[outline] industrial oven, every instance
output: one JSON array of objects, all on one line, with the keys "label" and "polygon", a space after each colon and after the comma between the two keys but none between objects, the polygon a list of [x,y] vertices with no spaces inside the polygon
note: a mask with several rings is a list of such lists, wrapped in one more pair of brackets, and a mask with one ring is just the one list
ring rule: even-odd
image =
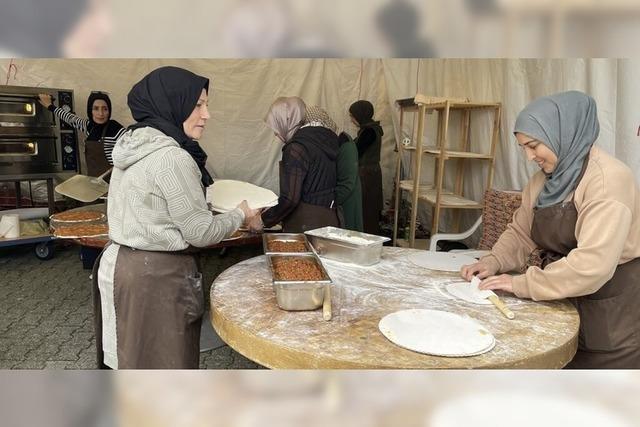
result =
[{"label": "industrial oven", "polygon": [[73,90],[36,87],[8,86],[0,86],[0,178],[20,177],[27,180],[31,175],[42,176],[46,174],[77,173],[79,167],[78,140],[76,130],[64,122],[58,119],[38,102],[38,93],[48,93],[55,99],[55,103],[61,107],[67,106],[70,110],[74,110]]}]

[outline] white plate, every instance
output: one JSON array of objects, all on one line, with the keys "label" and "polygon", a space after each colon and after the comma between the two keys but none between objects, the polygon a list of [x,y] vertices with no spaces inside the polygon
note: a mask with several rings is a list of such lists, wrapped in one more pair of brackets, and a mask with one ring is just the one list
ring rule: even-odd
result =
[{"label": "white plate", "polygon": [[211,204],[213,210],[224,213],[234,209],[245,199],[252,209],[260,209],[277,205],[278,200],[278,196],[272,191],[247,182],[232,180],[216,180],[211,186],[207,188],[206,201]]},{"label": "white plate", "polygon": [[421,353],[439,356],[454,357],[461,357],[478,355],[490,351],[495,345],[495,338],[489,331],[473,319],[442,311],[425,309],[409,309],[392,313],[382,318],[379,324],[379,329],[385,337],[398,346]]},{"label": "white plate", "polygon": [[241,238],[244,237],[244,234],[240,234],[236,236],[231,236],[222,240],[223,242],[228,241],[236,240]]},{"label": "white plate", "polygon": [[108,237],[108,233],[106,234],[83,235],[67,236],[59,236],[54,234],[54,236],[58,239],[74,239],[93,238],[104,237]]},{"label": "white plate", "polygon": [[447,252],[423,251],[410,254],[408,257],[409,261],[418,266],[434,270],[453,272],[459,272],[462,266],[472,264],[477,262],[477,260],[471,257],[457,253]]}]

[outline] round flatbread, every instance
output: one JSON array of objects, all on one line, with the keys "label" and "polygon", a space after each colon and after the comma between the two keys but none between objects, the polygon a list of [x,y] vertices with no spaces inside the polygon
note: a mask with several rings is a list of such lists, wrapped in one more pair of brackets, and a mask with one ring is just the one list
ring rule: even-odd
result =
[{"label": "round flatbread", "polygon": [[392,313],[384,317],[379,323],[379,329],[385,337],[398,346],[421,353],[439,356],[454,357],[461,357],[478,355],[489,351],[495,346],[495,338],[491,333],[476,321],[468,317],[463,317],[456,314],[442,311],[425,309],[410,309]]},{"label": "round flatbread", "polygon": [[108,224],[79,224],[77,225],[62,226],[54,228],[54,235],[59,238],[82,238],[104,236],[108,235]]},{"label": "round flatbread", "polygon": [[50,219],[59,222],[70,222],[68,223],[86,222],[104,220],[105,214],[101,212],[97,211],[86,210],[84,211],[68,211],[55,214],[51,215]]},{"label": "round flatbread", "polygon": [[233,180],[216,180],[211,186],[207,188],[207,202],[211,204],[212,209],[218,212],[228,212],[234,209],[245,199],[251,209],[259,209],[274,206],[278,203],[278,196],[270,190],[245,182]]}]

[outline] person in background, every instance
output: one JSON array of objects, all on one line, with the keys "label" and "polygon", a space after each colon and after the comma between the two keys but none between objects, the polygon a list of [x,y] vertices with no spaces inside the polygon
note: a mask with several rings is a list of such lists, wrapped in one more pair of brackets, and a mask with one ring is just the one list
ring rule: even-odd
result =
[{"label": "person in background", "polygon": [[[67,106],[61,108],[54,105],[50,94],[39,94],[38,98],[40,103],[57,117],[77,129],[86,136],[85,143],[85,153],[86,174],[90,176],[100,176],[113,165],[111,154],[117,139],[124,133],[125,129],[118,121],[111,119],[112,105],[109,97],[105,92],[93,91],[89,96],[87,103],[87,118],[84,119],[70,112]],[[96,259],[100,253],[99,249],[81,245],[80,256],[84,269],[92,269]]]},{"label": "person in background", "polygon": [[359,128],[355,142],[358,152],[359,174],[362,193],[362,201],[363,223],[364,232],[372,234],[379,234],[380,230],[379,224],[381,212],[383,208],[382,175],[380,164],[380,156],[383,132],[379,121],[373,121],[374,107],[370,102],[365,100],[358,100],[349,107],[351,119]]},{"label": "person in background", "polygon": [[[580,314],[578,351],[568,368],[615,368],[640,369],[640,244],[640,192],[633,173],[625,164],[595,146],[599,133],[596,103],[590,96],[578,91],[570,91],[535,99],[518,114],[514,130],[517,141],[529,160],[535,161],[541,170],[532,177],[522,193],[522,205],[514,212],[513,220],[494,246],[490,254],[461,269],[462,276],[469,281],[474,274],[483,279],[479,288],[506,291],[519,297],[542,301],[569,298]],[[531,266],[522,275],[500,274],[518,270],[526,264],[527,257],[536,247],[544,249],[542,268]]]},{"label": "person in background", "polygon": [[335,200],[336,182],[336,162],[338,149],[337,136],[332,130],[322,126],[303,126],[306,113],[306,105],[300,97],[279,97],[271,106],[265,119],[266,124],[273,130],[275,135],[283,144],[280,166],[280,193],[277,205],[263,212],[261,216],[254,219],[249,226],[252,231],[258,231],[265,227],[270,227],[282,221],[284,232],[301,232],[326,226],[340,226]]},{"label": "person in background", "polygon": [[[358,169],[358,154],[357,149],[353,141],[346,133],[342,132],[338,137],[339,148],[337,158],[337,165],[336,204],[337,204],[343,228],[358,231],[363,231],[362,220],[362,199]],[[309,126],[323,126],[335,133],[337,132],[337,126],[335,122],[324,109],[317,106],[312,106],[307,108],[304,127]]]},{"label": "person in background", "polygon": [[125,129],[118,121],[111,119],[112,105],[109,97],[105,92],[93,91],[89,96],[87,103],[87,118],[84,119],[70,112],[68,107],[57,107],[53,104],[51,96],[47,94],[38,94],[39,101],[43,106],[51,111],[59,118],[86,135],[85,146],[85,157],[87,168],[87,175],[92,176],[99,176],[110,168],[113,164],[111,154],[117,139],[124,133]]},{"label": "person in background", "polygon": [[198,144],[210,116],[208,108],[209,79],[177,67],[163,67],[153,71],[133,86],[128,95],[128,105],[136,121],[119,140],[113,151],[114,166],[108,198],[109,243],[94,268],[94,299],[98,361],[111,368],[194,369],[199,367],[199,346],[201,322],[204,306],[202,278],[192,249],[212,245],[229,236],[256,214],[244,201],[230,213],[213,215],[206,206],[203,176],[205,154]]}]

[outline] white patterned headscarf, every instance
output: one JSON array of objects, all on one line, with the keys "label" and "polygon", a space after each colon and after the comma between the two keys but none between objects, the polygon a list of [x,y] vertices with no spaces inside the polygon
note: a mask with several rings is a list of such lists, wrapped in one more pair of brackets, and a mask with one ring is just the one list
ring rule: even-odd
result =
[{"label": "white patterned headscarf", "polygon": [[555,169],[549,174],[543,188],[538,197],[535,207],[546,207],[563,202],[570,193],[575,190],[584,162],[599,134],[599,124],[596,104],[593,98],[579,91],[568,91],[536,99],[524,108],[517,117],[513,133],[521,133],[538,140],[554,152],[558,159]]},{"label": "white patterned headscarf", "polygon": [[303,100],[298,97],[278,97],[271,106],[264,120],[269,127],[273,130],[284,143],[288,142],[303,123],[306,110],[306,106]]},{"label": "white patterned headscarf", "polygon": [[335,122],[325,110],[318,106],[312,106],[307,108],[306,113],[305,122],[305,126],[321,126],[327,128],[331,130],[335,133],[337,133],[337,126]]}]

